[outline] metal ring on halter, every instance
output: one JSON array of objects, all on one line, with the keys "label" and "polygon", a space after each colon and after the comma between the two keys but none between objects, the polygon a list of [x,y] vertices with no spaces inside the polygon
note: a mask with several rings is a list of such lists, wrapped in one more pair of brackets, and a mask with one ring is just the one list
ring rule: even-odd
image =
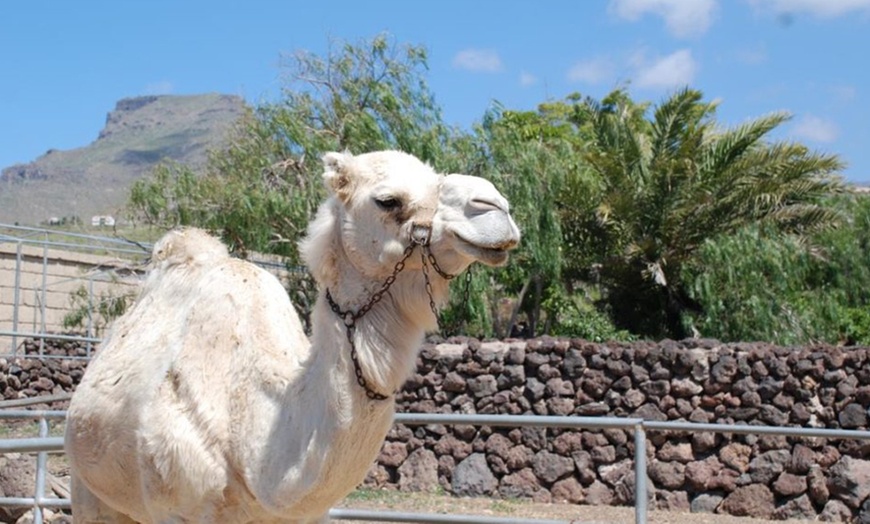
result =
[{"label": "metal ring on halter", "polygon": [[413,223],[412,226],[410,238],[412,244],[424,246],[428,246],[431,240],[432,228],[431,224],[423,224]]}]

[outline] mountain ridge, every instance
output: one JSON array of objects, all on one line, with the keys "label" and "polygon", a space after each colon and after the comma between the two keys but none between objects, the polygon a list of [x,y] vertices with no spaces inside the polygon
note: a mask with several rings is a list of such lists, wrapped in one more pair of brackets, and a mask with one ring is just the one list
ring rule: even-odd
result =
[{"label": "mountain ridge", "polygon": [[31,162],[13,165],[0,170],[0,222],[33,225],[46,223],[55,218],[89,220],[94,215],[110,215],[119,217],[132,184],[146,175],[161,162],[172,161],[188,165],[197,172],[205,165],[209,151],[225,144],[235,122],[245,113],[244,100],[237,96],[212,93],[201,95],[165,95],[122,98],[106,116],[106,123],[95,140],[86,146],[67,150],[50,149]]}]

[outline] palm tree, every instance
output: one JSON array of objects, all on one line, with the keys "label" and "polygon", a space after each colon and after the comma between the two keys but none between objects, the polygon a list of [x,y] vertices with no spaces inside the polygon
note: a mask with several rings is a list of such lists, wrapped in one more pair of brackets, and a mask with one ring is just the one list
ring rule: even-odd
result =
[{"label": "palm tree", "polygon": [[611,103],[583,102],[588,110],[575,113],[587,115],[593,138],[584,156],[589,169],[598,176],[598,190],[582,199],[585,205],[563,217],[566,242],[582,253],[575,258],[586,263],[582,273],[588,279],[594,274],[606,292],[603,299],[619,326],[645,336],[683,338],[686,334],[682,313],[694,307],[680,273],[706,239],[731,234],[751,223],[770,223],[785,231],[799,235],[835,224],[838,215],[832,208],[821,205],[821,198],[843,188],[837,172],[844,166],[836,156],[813,152],[799,143],[765,140],[771,132],[790,118],[782,112],[764,116],[732,128],[722,129],[715,120],[716,103],[703,101],[701,92],[686,88],[674,94],[656,107],[651,118],[638,118],[638,113],[645,114],[646,107],[632,104],[627,96],[610,97]]}]

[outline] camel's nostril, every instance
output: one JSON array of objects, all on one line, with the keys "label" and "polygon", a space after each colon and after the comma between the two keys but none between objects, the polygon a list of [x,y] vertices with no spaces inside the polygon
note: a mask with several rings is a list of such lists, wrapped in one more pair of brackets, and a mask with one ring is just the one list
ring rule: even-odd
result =
[{"label": "camel's nostril", "polygon": [[505,211],[503,207],[497,202],[489,200],[483,199],[472,199],[470,202],[471,207],[472,207],[476,210],[484,212],[489,211],[494,211],[498,210]]}]

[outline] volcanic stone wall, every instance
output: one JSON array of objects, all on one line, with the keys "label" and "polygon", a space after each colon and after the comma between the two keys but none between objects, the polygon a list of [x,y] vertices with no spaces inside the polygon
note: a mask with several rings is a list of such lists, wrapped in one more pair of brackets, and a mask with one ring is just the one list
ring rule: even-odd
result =
[{"label": "volcanic stone wall", "polygon": [[[867,430],[870,401],[870,347],[779,347],[761,343],[723,344],[713,340],[698,340],[596,344],[583,340],[545,338],[488,342],[465,338],[431,341],[421,349],[417,371],[397,397],[398,412],[611,416],[726,424],[776,425]],[[870,524],[870,441],[745,435],[648,431],[648,468],[651,508],[724,513],[777,519],[800,518]],[[396,425],[389,433],[380,456],[366,480],[367,486],[408,491],[442,490],[462,496],[489,496],[602,505],[634,505],[633,434],[625,430],[574,430],[431,425],[415,426]],[[85,360],[29,358],[0,359],[0,396],[6,399],[71,391],[84,373]],[[44,348],[45,353],[82,356],[85,349],[68,342]],[[37,342],[26,343],[27,353],[38,352]]]},{"label": "volcanic stone wall", "polygon": [[[711,340],[594,344],[586,341],[547,338],[493,342],[459,338],[423,346],[416,374],[397,397],[398,410],[407,412],[611,416],[708,423],[867,429],[870,400],[870,353],[868,348],[820,346],[793,348],[759,344],[724,344]],[[870,441],[722,434],[649,431],[647,452],[651,507],[685,511],[716,512],[776,519],[801,518],[870,523]],[[567,430],[536,428],[519,429],[432,425],[420,427],[397,425],[389,434],[378,462],[366,481],[370,486],[412,490],[442,489],[461,496],[494,496],[593,504],[634,505],[633,433],[623,430]]]},{"label": "volcanic stone wall", "polygon": [[[0,358],[0,400],[10,400],[60,394],[73,392],[84,374],[87,364],[88,348],[82,343],[71,341],[61,341],[48,339],[41,346],[39,341],[29,340],[24,341],[19,351],[22,356]],[[65,409],[67,403],[57,403],[51,406],[35,405],[39,408]],[[55,358],[57,357],[75,357],[73,358]],[[40,354],[49,357],[44,359]]]}]

